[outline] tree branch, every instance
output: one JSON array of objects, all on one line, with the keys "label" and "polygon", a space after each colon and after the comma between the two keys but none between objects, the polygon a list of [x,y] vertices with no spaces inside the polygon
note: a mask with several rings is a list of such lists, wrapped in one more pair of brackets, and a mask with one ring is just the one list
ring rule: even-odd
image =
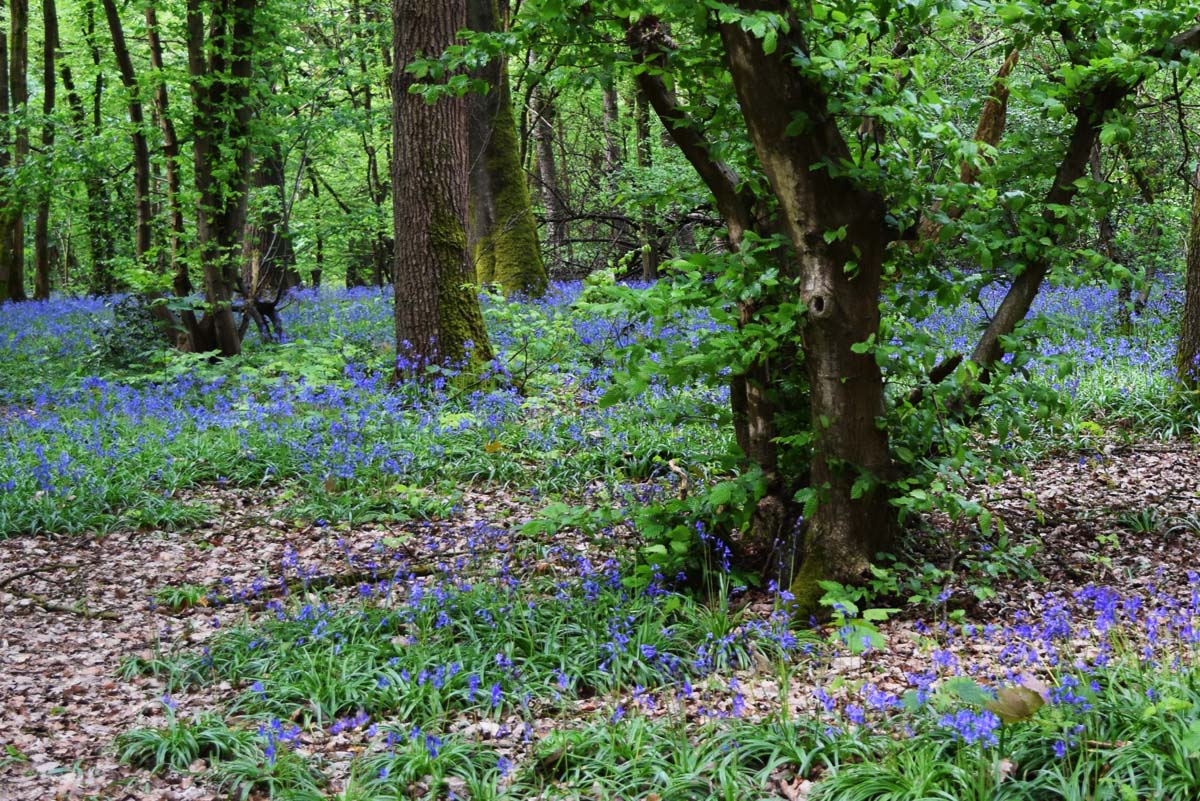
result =
[{"label": "tree branch", "polygon": [[752,194],[739,189],[740,179],[731,167],[715,158],[697,123],[682,111],[672,90],[666,84],[659,73],[665,68],[666,55],[676,48],[661,22],[653,16],[645,16],[628,29],[626,39],[633,52],[635,60],[645,68],[635,76],[639,86],[671,137],[713,195],[719,212],[728,226],[730,243],[737,249],[745,232],[752,229],[754,224],[754,204]]}]

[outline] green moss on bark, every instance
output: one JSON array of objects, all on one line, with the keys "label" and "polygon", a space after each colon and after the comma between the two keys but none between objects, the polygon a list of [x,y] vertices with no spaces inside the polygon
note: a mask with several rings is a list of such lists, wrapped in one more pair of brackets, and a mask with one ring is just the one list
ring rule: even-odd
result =
[{"label": "green moss on bark", "polygon": [[524,172],[519,161],[519,145],[512,111],[507,69],[502,69],[497,107],[485,153],[486,168],[494,208],[491,217],[491,230],[484,232],[476,244],[473,255],[477,279],[481,282],[496,282],[508,293],[520,293],[530,297],[541,297],[548,284],[547,272],[541,257],[536,225],[533,215]]},{"label": "green moss on bark", "polygon": [[820,615],[823,610],[820,600],[826,592],[820,587],[819,582],[831,579],[830,567],[822,549],[812,541],[811,528],[805,546],[805,557],[798,571],[793,578],[790,590],[794,597],[790,609],[794,619],[802,624],[807,622],[811,616]]},{"label": "green moss on bark", "polygon": [[[438,349],[441,357],[455,363],[467,362],[466,369],[472,372],[493,357],[474,286],[462,272],[462,259],[467,247],[467,238],[461,221],[454,214],[438,213],[431,223],[430,238],[435,257],[443,268],[440,272],[441,280],[438,289]],[[467,342],[472,343],[468,353]]]}]

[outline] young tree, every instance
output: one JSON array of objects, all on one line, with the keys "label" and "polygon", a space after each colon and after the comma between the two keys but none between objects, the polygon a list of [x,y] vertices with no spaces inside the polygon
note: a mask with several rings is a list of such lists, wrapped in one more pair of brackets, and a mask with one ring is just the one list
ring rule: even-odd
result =
[{"label": "young tree", "polygon": [[[393,0],[393,150],[392,177],[395,236],[394,290],[397,351],[404,358],[410,358],[418,371],[427,365],[470,360],[477,363],[492,358],[474,285],[465,230],[469,169],[466,100],[443,95],[433,103],[409,91],[417,81],[408,69],[416,58],[437,56],[454,42],[467,23],[467,0]],[[398,366],[398,378],[410,370]]]},{"label": "young tree", "polygon": [[[54,0],[43,0],[44,43],[43,48],[43,117],[41,142],[43,155],[48,158],[53,152],[55,134],[53,116],[55,105],[57,78],[55,72],[55,62],[59,48],[58,17]],[[51,269],[49,238],[49,226],[51,191],[47,185],[42,187],[36,212],[34,245],[35,259],[35,299],[46,299],[50,297]]]},{"label": "young tree", "polygon": [[[939,171],[901,167],[912,151],[890,150],[883,122],[907,120],[915,137],[925,110],[896,76],[908,73],[901,55],[875,57],[858,47],[880,29],[924,47],[922,27],[900,11],[890,12],[882,29],[869,13],[830,25],[830,9],[786,0],[741,0],[717,5],[700,17],[690,2],[659,3],[664,17],[641,14],[631,18],[627,33],[638,83],[671,137],[709,188],[737,257],[728,274],[736,290],[741,347],[731,381],[732,418],[740,449],[764,475],[765,492],[753,528],[760,545],[779,540],[803,557],[791,587],[801,610],[812,611],[823,593],[819,581],[860,582],[875,554],[891,545],[894,529],[893,488],[903,475],[891,452],[887,397],[877,351],[881,317],[880,294],[884,264],[911,251],[891,243],[919,237],[921,206],[930,198],[970,199],[974,174],[941,192]],[[966,421],[977,420],[980,402],[1002,374],[1000,360],[1052,267],[1073,240],[1081,214],[1073,210],[1098,133],[1114,136],[1122,129],[1115,120],[1133,91],[1158,69],[1187,64],[1200,39],[1188,12],[1161,17],[1153,27],[1106,28],[1104,19],[1061,17],[1058,8],[1020,6],[1003,13],[1025,16],[1023,38],[1054,34],[1069,43],[1055,112],[1066,119],[1065,146],[1042,176],[1047,188],[1041,201],[1021,206],[1015,235],[997,237],[995,216],[978,235],[965,223],[951,229],[971,239],[975,252],[1017,267],[1013,281],[968,359],[958,353],[928,374],[929,386],[954,373],[962,391],[953,405]],[[733,89],[741,129],[719,111],[703,116],[674,86],[686,83],[693,96]],[[1116,45],[1105,36],[1120,36],[1131,57],[1118,68],[1104,57]],[[850,116],[874,116],[874,130],[854,143]],[[794,496],[806,502],[804,527],[794,530]],[[850,53],[862,61],[866,75],[838,67]],[[747,174],[741,175],[723,159],[728,153],[741,157]],[[723,75],[695,71],[698,64],[723,63]],[[729,143],[741,135],[752,145],[752,153],[741,153]],[[948,211],[936,211],[939,226],[955,220]],[[676,41],[669,23],[688,31]],[[927,3],[920,13],[934,15],[938,6]],[[973,162],[986,166],[977,143]],[[931,182],[914,193],[913,179]],[[585,10],[602,18],[594,2]],[[608,18],[622,13],[614,2]]]},{"label": "young tree", "polygon": [[1192,178],[1192,204],[1187,249],[1184,308],[1176,354],[1176,370],[1178,378],[1185,389],[1193,392],[1200,389],[1200,166]]},{"label": "young tree", "polygon": [[113,48],[122,82],[128,95],[130,134],[133,145],[133,185],[136,216],[134,232],[134,256],[140,263],[146,258],[151,248],[151,228],[152,216],[150,192],[151,169],[149,148],[146,136],[140,86],[135,73],[131,55],[127,44],[119,11],[114,0],[103,0],[104,10],[113,43]]}]

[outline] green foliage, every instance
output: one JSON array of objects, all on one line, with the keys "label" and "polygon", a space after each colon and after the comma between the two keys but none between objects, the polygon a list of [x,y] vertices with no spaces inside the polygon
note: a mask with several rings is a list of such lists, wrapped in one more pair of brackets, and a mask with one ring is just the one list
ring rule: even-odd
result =
[{"label": "green foliage", "polygon": [[224,720],[211,714],[198,714],[187,720],[179,718],[168,704],[166,725],[159,728],[141,728],[127,731],[118,738],[117,749],[121,760],[161,773],[165,771],[185,772],[199,759],[218,762],[260,754],[253,742],[253,735],[248,732],[231,729]]}]

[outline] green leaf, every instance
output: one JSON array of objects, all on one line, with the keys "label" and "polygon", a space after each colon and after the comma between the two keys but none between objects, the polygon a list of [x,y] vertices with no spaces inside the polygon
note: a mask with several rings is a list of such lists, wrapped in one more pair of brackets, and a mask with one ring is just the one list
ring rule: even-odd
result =
[{"label": "green leaf", "polygon": [[984,705],[993,700],[990,694],[971,678],[963,676],[950,677],[942,683],[941,689],[945,692],[950,694],[967,704],[974,706]]}]

